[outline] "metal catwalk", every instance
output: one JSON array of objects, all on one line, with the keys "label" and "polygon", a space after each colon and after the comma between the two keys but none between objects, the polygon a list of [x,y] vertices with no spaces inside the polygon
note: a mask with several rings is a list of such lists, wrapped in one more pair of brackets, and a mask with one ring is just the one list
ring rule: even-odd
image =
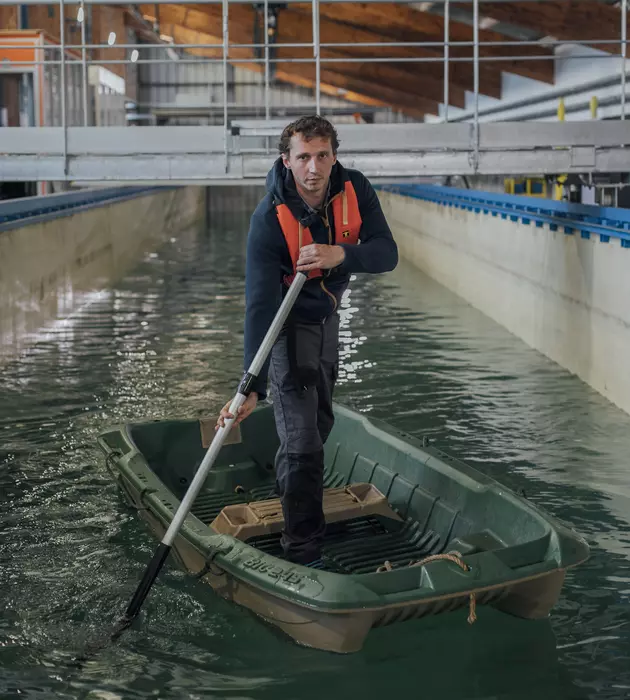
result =
[{"label": "metal catwalk", "polygon": [[[340,0],[311,0],[312,14],[298,41],[275,43],[273,0],[260,3],[264,28],[259,42],[241,43],[248,35],[238,14],[246,4],[243,0],[204,0],[198,7],[221,6],[213,11],[216,37],[201,33],[206,42],[167,41],[153,30],[154,43],[131,44],[122,42],[95,43],[85,33],[88,10],[111,0],[25,0],[24,5],[59,5],[59,40],[24,57],[24,43],[2,41],[2,71],[18,71],[56,75],[51,82],[58,111],[49,123],[0,130],[0,181],[64,181],[124,183],[180,183],[261,182],[276,156],[274,142],[289,117],[272,100],[274,66],[293,66],[297,76],[307,63],[313,79],[303,80],[314,102],[300,104],[305,112],[325,113],[326,71],[339,75],[361,64],[398,70],[395,66],[411,66],[411,79],[395,90],[381,78],[363,79],[375,93],[383,90],[382,105],[387,103],[386,95],[398,95],[402,103],[417,100],[418,121],[403,123],[339,123],[340,157],[347,167],[356,167],[377,182],[443,175],[486,175],[627,172],[630,131],[626,118],[627,0],[622,0],[618,13],[608,17],[607,29],[591,28],[602,38],[552,37],[487,42],[485,32],[487,3],[471,0],[463,5],[468,7],[470,41],[461,41],[462,9],[450,0],[439,0],[440,41],[322,42],[319,29],[331,23],[323,7],[330,3],[341,8]],[[613,97],[619,119],[565,122],[507,121],[490,123],[483,118],[497,107],[480,107],[478,99],[492,89],[486,76],[502,71],[545,70],[558,56],[552,48],[567,45],[610,45],[604,58],[615,60],[615,69],[606,77],[607,85],[616,84],[619,94]],[[175,51],[178,64],[203,63],[223,72],[218,100],[208,97],[208,109],[220,122],[173,125],[95,126],[88,113],[88,68],[171,63]],[[229,70],[239,66],[256,67],[261,75],[260,119],[240,119],[229,97]],[[68,5],[75,5],[81,40],[68,41]],[[134,8],[133,20],[151,34],[150,22]],[[440,121],[425,122],[422,113],[437,105]],[[147,58],[146,49],[164,49],[163,58]],[[557,0],[543,0],[532,12],[558,5]],[[449,105],[456,103],[469,110],[449,115]],[[117,58],[104,58],[107,48],[120,52]],[[433,86],[432,98],[421,95],[425,85]],[[549,98],[562,96],[558,87],[546,92]],[[462,88],[462,68],[470,80]],[[168,7],[193,8],[174,1]],[[513,2],[491,3],[508,7]],[[361,57],[350,52],[362,49]],[[0,0],[0,7],[12,3]]]}]

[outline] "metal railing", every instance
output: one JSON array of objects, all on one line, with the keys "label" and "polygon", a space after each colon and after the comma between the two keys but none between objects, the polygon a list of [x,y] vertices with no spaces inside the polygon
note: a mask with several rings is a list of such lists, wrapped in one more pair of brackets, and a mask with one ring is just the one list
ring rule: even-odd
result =
[{"label": "metal railing", "polygon": [[[522,46],[548,48],[565,44],[600,46],[619,45],[619,53],[608,53],[602,59],[621,59],[620,87],[621,99],[621,118],[625,119],[625,89],[627,78],[625,59],[627,55],[627,0],[621,0],[620,21],[620,40],[604,39],[567,39],[480,41],[479,0],[468,0],[473,8],[472,41],[453,41],[450,37],[450,0],[438,0],[434,4],[444,4],[444,41],[409,42],[404,41],[370,42],[320,42],[320,2],[334,3],[342,0],[312,0],[312,42],[269,43],[269,7],[280,0],[264,0],[264,43],[229,43],[229,6],[242,3],[246,0],[203,0],[200,5],[218,3],[222,5],[222,58],[201,59],[201,63],[240,64],[263,63],[265,80],[265,117],[270,118],[269,92],[270,88],[270,63],[315,63],[315,99],[318,112],[320,103],[322,64],[365,63],[443,63],[444,99],[444,121],[448,121],[449,87],[450,68],[456,63],[473,63],[474,124],[478,119],[478,106],[480,91],[480,66],[485,63],[556,60],[555,54],[480,56],[480,49],[487,47],[509,47]],[[24,5],[58,4],[60,9],[60,45],[46,47],[52,50],[57,49],[60,55],[58,59],[44,59],[40,61],[11,61],[12,66],[40,64],[59,64],[63,66],[80,63],[83,70],[83,83],[87,84],[87,66],[92,63],[105,66],[133,63],[170,63],[170,58],[158,59],[88,59],[86,50],[157,48],[181,50],[192,49],[217,49],[217,44],[160,42],[153,44],[110,44],[87,43],[85,36],[85,7],[89,5],[113,4],[113,0],[25,0]],[[417,48],[442,49],[443,56],[430,57],[426,56],[321,57],[321,49],[350,48]],[[79,5],[81,18],[81,44],[66,43],[64,15],[64,8],[69,5]],[[312,49],[314,58],[285,57],[270,58],[271,46],[275,48]],[[229,56],[230,50],[239,48],[264,49],[263,57],[233,58]],[[472,56],[454,56],[450,49],[472,47]],[[81,59],[68,59],[66,50],[81,50]],[[84,94],[84,119],[87,124],[87,90]],[[3,45],[3,49],[23,49],[22,45]],[[0,5],[15,4],[5,0],[0,0]],[[190,58],[191,62],[200,63],[198,58]],[[288,0],[288,5],[299,0]],[[589,59],[601,58],[589,55]],[[344,0],[351,3],[359,0]]]},{"label": "metal railing", "polygon": [[[113,45],[86,42],[85,9],[88,5],[115,4],[112,0],[24,0],[23,5],[58,4],[60,12],[60,42],[58,46],[47,45],[46,51],[58,51],[58,58],[50,59],[46,56],[35,61],[11,61],[11,66],[61,65],[61,123],[64,133],[64,161],[67,165],[68,145],[66,103],[66,68],[80,63],[83,89],[83,124],[88,125],[87,68],[90,64],[109,66],[133,63],[142,64],[157,64],[172,63],[170,58],[143,58],[136,53],[145,48],[182,51],[193,49],[220,50],[220,57],[179,57],[178,63],[212,64],[221,65],[223,70],[223,125],[225,132],[224,159],[228,160],[230,120],[228,94],[228,65],[262,64],[264,72],[264,112],[266,121],[271,120],[273,111],[271,100],[271,67],[275,64],[315,64],[315,76],[313,88],[316,112],[321,113],[322,69],[331,64],[373,63],[396,64],[440,64],[443,68],[443,105],[442,122],[467,121],[473,124],[473,166],[479,162],[479,122],[484,110],[480,109],[480,96],[483,90],[481,68],[497,62],[554,61],[557,57],[552,51],[512,56],[509,50],[502,55],[482,55],[484,48],[539,47],[546,50],[565,44],[618,47],[620,52],[610,52],[601,56],[588,55],[589,60],[599,59],[621,61],[619,81],[620,96],[619,101],[620,119],[625,121],[626,113],[627,0],[621,0],[619,39],[545,39],[490,41],[480,41],[480,0],[467,0],[472,7],[472,41],[453,41],[451,29],[451,0],[436,0],[443,5],[444,36],[442,41],[411,42],[399,41],[373,42],[320,42],[321,16],[320,3],[335,3],[343,0],[312,0],[312,41],[271,43],[269,31],[269,8],[279,0],[264,0],[264,41],[255,43],[230,43],[229,26],[229,5],[245,3],[249,0],[201,0],[197,5],[221,3],[221,44],[163,42],[156,34],[157,42],[150,44],[136,44],[118,43]],[[473,64],[472,114],[454,115],[450,111],[452,70],[456,64]],[[67,5],[78,5],[81,18],[81,43],[67,43],[64,16]],[[366,56],[322,56],[322,50],[350,48],[393,49],[392,55]],[[135,58],[90,58],[87,53],[96,50],[103,51],[114,49],[134,50]],[[271,49],[312,49],[313,57],[291,56],[273,57]],[[432,49],[437,55],[395,55],[397,49]],[[233,49],[262,50],[263,56],[235,57],[230,54]],[[457,49],[473,48],[470,56],[455,55]],[[2,45],[3,50],[19,49],[24,47],[17,45]],[[80,57],[72,57],[68,52],[80,50]],[[5,0],[0,0],[0,5],[15,4]],[[607,77],[607,84],[611,85],[615,79]],[[288,5],[299,0],[283,0]],[[549,99],[553,93],[548,92],[543,99]],[[375,25],[370,31],[378,32]],[[168,0],[158,0],[157,5]]]}]

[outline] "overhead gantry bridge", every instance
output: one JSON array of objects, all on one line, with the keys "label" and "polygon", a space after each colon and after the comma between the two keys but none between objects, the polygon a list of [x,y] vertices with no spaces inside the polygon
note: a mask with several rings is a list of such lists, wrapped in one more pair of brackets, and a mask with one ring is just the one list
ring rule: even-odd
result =
[{"label": "overhead gantry bridge", "polygon": [[[0,42],[0,71],[29,73],[38,85],[34,99],[36,117],[26,127],[0,129],[0,181],[208,183],[262,181],[277,154],[276,144],[283,126],[294,112],[273,103],[272,92],[281,83],[307,92],[313,100],[298,102],[305,113],[342,113],[330,100],[343,99],[358,112],[388,108],[400,123],[352,123],[339,119],[340,157],[347,166],[359,168],[376,182],[448,175],[528,175],[626,172],[629,168],[630,127],[626,118],[627,0],[612,4],[596,0],[483,1],[479,0],[393,3],[335,0],[245,2],[241,0],[206,0],[190,5],[159,0],[151,5],[121,5],[105,0],[23,0],[22,8],[46,5],[56,11],[57,37],[25,54],[23,41],[12,35]],[[195,103],[196,124],[155,123],[155,113],[165,113],[165,106],[146,106],[154,121],[123,117],[119,126],[101,126],[90,116],[88,70],[99,65],[126,79],[142,65],[158,63],[208,65],[222,78],[215,87],[222,97]],[[503,77],[508,74],[543,85],[545,99],[561,101],[580,89],[577,83],[569,88],[554,86],[554,66],[567,45],[591,51],[588,55],[611,66],[609,74],[583,86],[606,86],[607,118],[570,121],[537,121],[524,117],[492,121],[502,111]],[[258,119],[243,118],[231,92],[231,72],[239,66],[262,76]],[[103,17],[86,28],[88,15],[98,7],[110,7],[124,17],[123,33],[108,32]],[[57,117],[45,119],[46,82],[53,80],[58,97]],[[0,0],[0,12],[16,5]],[[131,31],[140,43],[125,43]],[[146,52],[163,49],[160,59]],[[181,105],[171,107],[170,113],[181,114]],[[77,91],[69,90],[72,75]]]}]

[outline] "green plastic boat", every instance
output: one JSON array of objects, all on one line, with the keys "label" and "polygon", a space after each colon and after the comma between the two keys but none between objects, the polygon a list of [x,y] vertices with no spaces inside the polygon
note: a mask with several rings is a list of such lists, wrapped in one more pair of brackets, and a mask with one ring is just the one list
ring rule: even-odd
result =
[{"label": "green plastic boat", "polygon": [[[274,491],[274,458],[278,445],[271,405],[262,405],[241,425],[230,444],[225,444],[171,549],[179,565],[210,585],[220,596],[250,609],[303,645],[338,652],[357,652],[371,629],[462,608],[462,625],[481,617],[479,606],[489,605],[522,618],[546,617],[558,599],[567,569],[583,562],[590,554],[586,542],[576,533],[513,492],[465,464],[385,424],[336,404],[336,424],[327,442],[324,507],[328,524],[324,547],[324,570],[292,564],[283,559],[279,540],[283,524],[282,509]],[[97,438],[109,469],[127,498],[161,540],[204,455],[213,431],[214,420],[156,420],[113,427]]]}]

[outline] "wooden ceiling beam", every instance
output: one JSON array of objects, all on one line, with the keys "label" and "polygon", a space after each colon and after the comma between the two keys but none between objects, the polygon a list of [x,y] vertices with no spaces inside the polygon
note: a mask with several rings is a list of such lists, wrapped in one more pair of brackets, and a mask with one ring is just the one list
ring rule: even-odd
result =
[{"label": "wooden ceiling beam", "polygon": [[[417,10],[407,5],[398,3],[321,3],[320,15],[334,21],[377,32],[383,40],[417,42],[444,42],[444,18],[439,15]],[[554,62],[548,58],[554,54],[548,48],[541,46],[480,46],[480,56],[497,58],[506,56],[505,60],[481,63],[480,67],[487,81],[487,73],[505,71],[550,83],[554,82]],[[451,20],[449,24],[449,39],[453,42],[473,42],[473,29],[469,25]],[[481,42],[505,41],[506,37],[497,32],[480,29],[479,34]],[[473,46],[460,47],[450,46],[451,57],[473,57]],[[443,56],[443,47],[422,47],[423,55]],[[305,13],[310,12],[310,5],[295,4],[290,6],[291,10]],[[511,60],[510,56],[527,56],[529,60],[521,61]],[[452,65],[470,67],[467,62]],[[541,60],[530,60],[539,55]]]},{"label": "wooden ceiling beam", "polygon": [[[436,80],[443,86],[439,89],[444,92],[443,85],[444,65],[441,59],[444,54],[436,49],[421,47],[364,47],[356,45],[364,43],[376,43],[392,41],[392,37],[383,35],[378,27],[368,29],[332,20],[333,8],[344,6],[345,2],[328,6],[324,13],[331,15],[330,19],[324,17],[320,18],[320,42],[325,43],[349,43],[356,44],[351,49],[334,49],[322,48],[322,53],[334,51],[349,51],[354,56],[377,56],[399,58],[427,58],[432,60],[428,62],[402,63],[396,64],[402,67],[406,66],[414,81],[418,81],[419,77]],[[459,89],[472,90],[474,83],[472,63],[451,63],[449,67],[450,84],[455,92]],[[480,65],[480,79],[482,93],[491,97],[501,97],[501,75],[499,70],[486,65]],[[280,23],[286,16],[291,17],[292,23],[297,23],[296,15],[302,15],[302,30],[304,36],[312,36],[311,11],[306,12],[306,5],[291,5],[280,14]],[[319,7],[324,8],[325,2]]]},{"label": "wooden ceiling beam", "polygon": [[[371,87],[371,91],[376,94],[396,94],[424,102],[440,103],[443,98],[443,85],[434,79],[428,86],[422,77],[414,76],[389,64],[350,62],[340,62],[331,62],[321,63],[321,71],[363,81]],[[465,91],[461,88],[455,87],[449,100],[450,104],[461,108],[465,107]],[[295,57],[296,49],[280,49],[278,51],[278,58],[284,58]],[[306,66],[312,69],[315,76],[315,63],[295,63],[287,62],[285,66]],[[349,55],[337,52],[333,55],[342,59]]]},{"label": "wooden ceiling beam", "polygon": [[[437,114],[437,103],[423,109],[415,102],[411,107],[394,104],[375,98],[368,97],[364,94],[356,93],[346,88],[337,87],[325,82],[320,82],[320,91],[331,96],[345,99],[351,102],[365,104],[365,105],[386,108],[390,108],[422,121],[426,114]],[[286,74],[282,71],[277,71],[276,77],[279,81],[312,89],[315,89],[315,80],[310,78],[299,76],[294,73]]]},{"label": "wooden ceiling beam", "polygon": [[[352,102],[378,107],[388,107],[389,105],[381,100],[361,94],[355,93],[347,89],[335,86],[325,82],[320,82],[320,92],[330,96],[343,99]],[[293,73],[288,74],[281,70],[276,72],[275,77],[277,81],[305,88],[312,89],[315,87],[315,80],[304,76],[300,76]]]},{"label": "wooden ceiling beam", "polygon": [[[252,43],[255,11],[246,5],[240,4],[229,7],[229,23],[230,43]],[[406,71],[404,64],[397,63],[394,68],[401,73],[405,91],[409,90],[409,85],[417,85],[416,94],[422,94],[422,86],[419,82],[419,77],[430,76],[441,81],[443,67],[439,64],[420,64],[421,67],[408,67]],[[473,65],[458,64],[451,66],[451,84],[455,85],[453,103],[462,101],[458,96],[457,86],[470,90],[473,88]],[[487,70],[482,66],[483,79],[482,93],[492,97],[501,97],[501,76],[499,71]],[[187,5],[190,16],[201,13],[203,22],[209,18],[215,22],[222,22],[222,14],[220,5]],[[311,40],[313,34],[310,16],[305,20],[304,15],[300,21],[298,43],[305,43]],[[334,23],[326,21],[320,28],[320,38],[321,42],[332,41],[326,37],[334,36],[339,37],[339,32]],[[344,27],[339,40],[349,44],[347,27]],[[379,34],[370,34],[370,39],[377,42],[380,38]],[[279,23],[282,22],[282,16],[288,10],[280,10]],[[286,38],[288,29],[285,22],[282,31]],[[433,98],[441,100],[434,91],[431,94]],[[347,53],[360,57],[349,49]],[[423,55],[415,52],[411,56]],[[293,49],[295,56],[299,49]],[[295,37],[296,33],[291,32],[291,36]],[[443,86],[439,93],[443,94]],[[199,16],[194,20],[199,22]],[[346,63],[337,65],[351,65]]]},{"label": "wooden ceiling beam", "polygon": [[[322,67],[338,73],[367,79],[400,91],[439,102],[443,101],[443,65],[434,63],[372,62],[342,61],[346,58],[392,57],[391,49],[346,47],[338,49],[322,48],[321,53],[322,58],[337,58],[343,60],[321,63]],[[293,13],[285,10],[280,13],[278,19],[278,44],[305,42],[305,36],[312,35],[312,25],[310,19],[299,13]],[[337,25],[329,21],[323,21],[320,26],[321,42],[352,43],[362,41],[379,41],[378,35]],[[465,88],[458,84],[452,84],[449,93],[449,103],[462,109],[465,105]],[[279,47],[279,55],[303,58],[313,56],[312,49],[290,48],[284,49]],[[404,58],[417,57],[417,53],[407,50],[398,53],[398,57]]]},{"label": "wooden ceiling beam", "polygon": [[[574,40],[587,41],[595,39],[612,40],[620,41],[621,31],[621,12],[614,7],[598,0],[558,0],[554,2],[547,0],[543,2],[537,1],[498,3],[480,3],[480,14],[490,17],[499,21],[520,26],[538,31],[542,34],[569,41]],[[593,44],[594,47],[610,52],[618,52],[619,46]],[[460,8],[470,10],[470,5],[461,5]]]},{"label": "wooden ceiling beam", "polygon": [[[380,27],[370,25],[370,29],[327,19],[320,19],[320,42],[325,43],[371,43],[397,41],[442,41],[442,38],[412,35],[405,38],[397,34],[389,35],[381,31]],[[407,63],[416,81],[420,73],[424,77],[429,75],[443,83],[443,50],[429,47],[370,47],[352,46],[352,55],[363,56],[379,55],[390,57],[413,57],[434,59],[429,62]],[[474,88],[474,70],[472,62],[452,62],[449,66],[450,85],[453,89],[462,88],[471,92]],[[480,64],[480,93],[496,98],[501,98],[501,70],[488,64]],[[310,6],[298,4],[290,6],[291,10],[283,12],[301,14],[304,18],[311,15]],[[326,7],[323,13],[332,16],[336,7],[342,8],[341,14],[346,18],[351,18],[342,11],[347,3],[337,3],[328,5],[321,3],[320,9]],[[309,25],[303,32],[313,34],[309,19]],[[396,11],[399,6],[388,3],[389,7]],[[362,3],[361,7],[371,7],[372,3]],[[332,50],[322,48],[322,52]],[[426,13],[418,12],[421,16]]]},{"label": "wooden ceiling beam", "polygon": [[[386,86],[377,85],[374,81],[369,79],[335,72],[323,67],[320,74],[321,80],[337,88],[337,96],[348,98],[342,91],[355,92],[378,100],[382,106],[389,106],[421,120],[427,114],[438,115],[438,102],[414,95],[403,93],[396,89]],[[284,63],[277,63],[279,72],[306,77],[311,81],[311,86],[315,88],[315,67],[308,64]]]}]

